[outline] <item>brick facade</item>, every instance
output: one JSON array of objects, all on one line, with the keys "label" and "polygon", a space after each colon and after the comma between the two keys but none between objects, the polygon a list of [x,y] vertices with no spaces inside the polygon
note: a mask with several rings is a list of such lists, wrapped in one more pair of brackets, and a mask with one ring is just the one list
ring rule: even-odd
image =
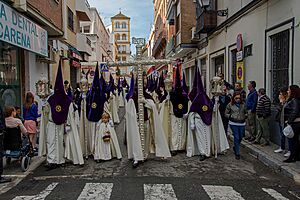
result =
[{"label": "brick facade", "polygon": [[61,30],[63,29],[62,24],[62,0],[27,0],[28,6],[29,6],[35,10],[42,16],[47,20],[53,24],[53,25]]}]

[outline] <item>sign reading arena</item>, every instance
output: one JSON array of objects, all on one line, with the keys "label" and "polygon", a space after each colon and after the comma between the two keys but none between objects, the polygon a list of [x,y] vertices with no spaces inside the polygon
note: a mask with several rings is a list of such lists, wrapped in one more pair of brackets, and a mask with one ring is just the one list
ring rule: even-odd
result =
[{"label": "sign reading arena", "polygon": [[33,52],[48,57],[48,36],[47,31],[36,24],[27,18],[20,14],[15,10],[5,4],[0,0],[0,40],[17,46]]}]

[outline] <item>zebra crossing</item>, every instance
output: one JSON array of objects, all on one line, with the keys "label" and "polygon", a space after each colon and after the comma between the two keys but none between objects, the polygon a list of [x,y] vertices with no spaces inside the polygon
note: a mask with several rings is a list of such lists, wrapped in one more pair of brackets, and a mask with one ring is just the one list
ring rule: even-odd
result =
[{"label": "zebra crossing", "polygon": [[[77,198],[77,200],[110,200],[114,187],[114,183],[85,183],[85,184],[81,192]],[[176,192],[171,184],[143,184],[143,188],[144,200],[177,200]],[[229,186],[211,185],[201,185],[208,198],[212,200],[244,200],[245,198],[237,191],[233,187]],[[17,196],[12,200],[45,200],[55,189],[60,184],[55,182],[50,184],[43,190],[39,194],[35,195],[23,196]],[[261,191],[268,195],[270,197],[267,199],[283,200],[287,200],[289,199],[274,189],[270,188],[261,188]],[[73,198],[76,199],[76,197]]]}]

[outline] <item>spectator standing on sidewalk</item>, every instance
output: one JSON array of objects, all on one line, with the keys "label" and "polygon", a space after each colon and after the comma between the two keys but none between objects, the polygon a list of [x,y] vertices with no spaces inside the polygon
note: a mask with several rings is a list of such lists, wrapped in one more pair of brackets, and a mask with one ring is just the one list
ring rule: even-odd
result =
[{"label": "spectator standing on sidewalk", "polygon": [[300,128],[300,91],[299,87],[295,85],[291,85],[289,88],[288,93],[289,99],[287,104],[284,109],[285,121],[285,123],[291,126],[293,130],[294,134],[294,137],[290,139],[291,144],[290,149],[291,154],[290,155],[288,159],[284,160],[284,162],[288,163],[295,162],[299,160],[300,148],[299,136]]},{"label": "spectator standing on sidewalk", "polygon": [[232,102],[227,105],[225,115],[229,120],[229,124],[234,136],[234,145],[233,149],[235,154],[235,157],[238,161],[240,158],[240,144],[242,140],[245,135],[245,131],[247,112],[246,106],[245,104],[241,97],[240,93],[236,92],[233,96],[231,101]]},{"label": "spectator standing on sidewalk", "polygon": [[3,172],[3,155],[4,151],[3,142],[3,136],[5,129],[6,125],[5,127],[5,121],[2,108],[0,105],[0,184],[2,183],[6,183],[11,181],[11,179],[6,178],[2,176]]},{"label": "spectator standing on sidewalk", "polygon": [[25,99],[25,103],[23,107],[23,111],[24,125],[28,132],[31,144],[35,151],[37,150],[36,147],[36,142],[37,124],[37,119],[42,115],[38,114],[38,107],[35,103],[33,94],[30,92],[29,91],[26,95]]},{"label": "spectator standing on sidewalk", "polygon": [[[271,102],[270,98],[266,95],[266,90],[263,88],[262,88],[258,90],[258,101],[256,109],[257,123],[257,129],[258,131],[257,136],[254,142],[254,144],[260,144],[263,146],[269,145],[270,134],[269,125],[271,114]],[[260,143],[262,138],[264,139],[264,143]]]},{"label": "spectator standing on sidewalk", "polygon": [[253,142],[256,138],[257,131],[256,126],[256,109],[258,97],[256,89],[256,82],[254,81],[250,81],[248,85],[248,88],[249,92],[246,101],[247,109],[248,113],[247,124],[249,128],[249,132],[250,136],[247,138],[245,139],[251,142]]},{"label": "spectator standing on sidewalk", "polygon": [[246,92],[243,88],[241,83],[240,82],[236,82],[234,88],[234,92],[239,92],[243,101],[247,100],[246,99]]},{"label": "spectator standing on sidewalk", "polygon": [[[280,133],[281,139],[281,143],[279,148],[274,151],[276,153],[281,153],[286,150],[286,139],[287,139],[283,133],[283,129],[285,128],[287,124],[285,123],[284,114],[285,116],[284,110],[288,102],[288,88],[282,88],[281,90],[280,88],[279,99],[280,103],[278,107],[278,113],[276,117],[276,119],[279,124]],[[287,149],[290,149],[291,143],[289,139],[288,138],[289,148]],[[289,151],[286,152],[285,156],[288,155],[287,157],[289,157]]]}]

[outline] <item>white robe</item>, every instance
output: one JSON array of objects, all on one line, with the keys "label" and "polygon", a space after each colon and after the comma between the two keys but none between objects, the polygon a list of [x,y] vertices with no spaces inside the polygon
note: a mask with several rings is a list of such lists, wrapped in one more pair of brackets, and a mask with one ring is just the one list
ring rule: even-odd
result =
[{"label": "white robe", "polygon": [[187,120],[183,118],[178,118],[174,115],[172,103],[167,99],[162,102],[160,108],[160,119],[165,131],[169,131],[165,133],[170,147],[170,150],[173,151],[185,150],[186,148],[187,127]]},{"label": "white robe", "polygon": [[132,159],[136,161],[140,161],[144,160],[141,141],[137,119],[137,115],[135,105],[133,99],[129,99],[129,100],[125,105],[126,113],[125,117],[126,121],[126,135],[127,145],[128,159]]},{"label": "white robe", "polygon": [[221,116],[219,110],[219,105],[220,104],[216,103],[214,109],[212,120],[212,154],[216,156],[214,157],[217,157],[217,154],[221,153],[228,149],[229,149],[229,145],[224,128]]},{"label": "white robe", "polygon": [[81,147],[83,154],[83,156],[87,157],[92,154],[91,153],[90,148],[88,144],[89,137],[88,124],[88,120],[86,116],[86,99],[84,96],[81,102],[81,112],[80,119],[79,134]]},{"label": "white robe", "polygon": [[73,105],[71,104],[68,115],[67,125],[66,125],[65,144],[65,158],[72,161],[74,165],[80,164],[78,165],[82,165],[84,164],[83,155],[81,147],[78,129],[79,119],[78,115],[78,111],[75,111]]},{"label": "white robe", "polygon": [[[42,133],[40,138],[39,140],[40,144],[41,144],[45,144],[45,140],[46,140],[46,145],[47,151],[46,149],[47,155],[47,162],[51,164],[61,164],[65,163],[64,154],[64,146],[63,144],[64,140],[65,126],[64,124],[60,125],[57,125],[53,122],[52,117],[51,111],[49,103],[46,103],[45,108],[46,111],[48,112],[48,122],[45,129],[42,129]],[[43,115],[42,120],[42,124],[45,124],[47,120],[47,117]],[[42,149],[40,151],[40,155],[42,155],[45,151],[43,145],[42,145]],[[69,108],[69,112],[73,107],[72,103]]]},{"label": "white robe", "polygon": [[111,116],[113,120],[113,122],[119,124],[120,122],[120,120],[118,114],[118,106],[117,99],[115,95],[112,95],[112,97],[109,104],[110,104],[110,111],[112,115]]},{"label": "white robe", "polygon": [[[110,160],[113,158],[121,159],[122,157],[118,140],[116,133],[114,129],[110,124],[108,121],[108,123],[104,123],[100,121],[98,124],[97,129],[96,137],[95,142],[95,150],[94,159],[97,160]],[[108,130],[110,133],[110,142],[105,142],[103,141],[103,137]]]},{"label": "white robe", "polygon": [[124,101],[123,92],[120,92],[120,94],[118,98],[119,106],[120,107],[124,107],[125,105]]},{"label": "white robe", "polygon": [[206,125],[202,120],[199,114],[194,112],[189,113],[188,121],[188,125],[187,146],[186,145],[187,152],[187,157],[190,157],[198,155],[204,155],[208,157],[212,156],[211,155],[211,126]]}]

